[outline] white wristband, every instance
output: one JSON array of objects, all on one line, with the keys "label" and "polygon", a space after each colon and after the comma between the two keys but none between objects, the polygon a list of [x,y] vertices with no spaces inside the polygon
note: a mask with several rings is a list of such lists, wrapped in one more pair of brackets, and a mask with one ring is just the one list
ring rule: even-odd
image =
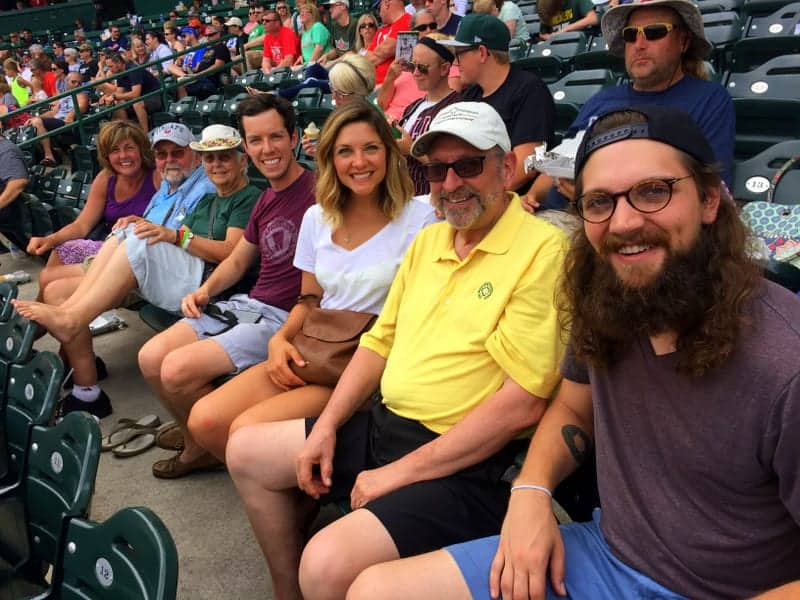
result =
[{"label": "white wristband", "polygon": [[519,484],[511,487],[511,493],[522,490],[532,490],[540,492],[545,494],[552,499],[552,492],[548,489],[546,487],[532,484]]}]

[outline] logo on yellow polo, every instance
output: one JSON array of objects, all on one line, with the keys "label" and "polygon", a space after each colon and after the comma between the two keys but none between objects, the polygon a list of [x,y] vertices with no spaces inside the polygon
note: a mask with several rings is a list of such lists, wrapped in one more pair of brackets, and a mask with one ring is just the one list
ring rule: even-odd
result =
[{"label": "logo on yellow polo", "polygon": [[484,282],[480,287],[477,292],[478,297],[481,299],[488,299],[492,295],[493,291],[493,285],[489,282]]}]

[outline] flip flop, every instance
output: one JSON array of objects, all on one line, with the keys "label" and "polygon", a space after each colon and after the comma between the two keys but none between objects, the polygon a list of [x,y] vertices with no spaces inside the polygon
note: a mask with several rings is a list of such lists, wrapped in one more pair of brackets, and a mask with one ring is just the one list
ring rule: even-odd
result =
[{"label": "flip flop", "polygon": [[144,452],[155,446],[155,433],[146,433],[144,434],[140,434],[124,444],[113,448],[112,453],[119,458],[125,458],[135,456]]},{"label": "flip flop", "polygon": [[137,420],[126,418],[120,419],[114,429],[106,436],[102,439],[101,446],[101,451],[105,452],[126,444],[135,438],[147,434],[153,434],[153,439],[155,439],[154,435],[160,423],[159,416],[150,414],[143,417]]}]

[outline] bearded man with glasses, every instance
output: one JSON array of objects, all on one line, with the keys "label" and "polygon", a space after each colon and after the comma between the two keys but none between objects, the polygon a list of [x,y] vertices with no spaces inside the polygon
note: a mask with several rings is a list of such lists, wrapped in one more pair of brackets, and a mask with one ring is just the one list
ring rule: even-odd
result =
[{"label": "bearded man with glasses", "polygon": [[[639,1],[613,7],[602,17],[602,30],[611,54],[623,56],[630,83],[606,88],[591,98],[582,108],[578,116],[564,136],[572,137],[589,126],[599,115],[612,109],[630,105],[655,104],[674,107],[684,111],[697,123],[713,150],[716,160],[721,164],[723,181],[730,186],[732,182],[733,156],[735,133],[735,115],[731,97],[719,83],[709,80],[704,61],[711,53],[712,46],[705,37],[702,18],[698,8],[688,0],[655,0],[647,2]],[[540,175],[523,201],[530,211],[539,208],[564,208],[573,197],[574,189],[572,181]]]},{"label": "bearded man with glasses", "polygon": [[[364,336],[322,414],[315,421],[286,421],[269,424],[275,451],[265,455],[235,433],[228,445],[229,466],[248,505],[264,508],[252,522],[269,561],[276,598],[344,598],[349,586],[363,569],[382,561],[411,556],[486,532],[498,533],[510,486],[501,479],[559,383],[557,372],[563,349],[553,298],[567,243],[560,230],[525,213],[514,194],[505,192],[516,165],[508,136],[499,114],[486,103],[458,103],[442,109],[411,150],[416,157],[427,157],[426,173],[437,193],[447,222],[430,225],[419,233],[404,256],[376,325]],[[302,496],[280,482],[296,479],[300,489],[311,497],[345,502],[354,510],[316,534],[301,553],[292,532],[302,521]],[[384,399],[370,411],[359,410],[379,385]],[[245,465],[260,464],[258,474]],[[429,592],[404,598],[423,598]]]}]

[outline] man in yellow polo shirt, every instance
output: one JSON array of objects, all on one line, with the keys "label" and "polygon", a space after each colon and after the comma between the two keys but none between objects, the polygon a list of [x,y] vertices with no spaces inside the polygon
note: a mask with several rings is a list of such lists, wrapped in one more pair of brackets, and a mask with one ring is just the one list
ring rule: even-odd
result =
[{"label": "man in yellow polo shirt", "polygon": [[[365,336],[321,416],[315,422],[291,421],[241,429],[231,436],[226,460],[270,567],[275,597],[342,598],[359,572],[372,564],[499,532],[510,489],[502,479],[559,382],[558,368],[563,348],[554,296],[567,244],[561,231],[524,211],[516,194],[506,192],[517,163],[502,119],[488,103],[456,103],[440,112],[411,149],[416,157],[428,157],[424,169],[446,220],[422,230],[406,253],[376,325]],[[301,514],[297,485],[310,497],[346,501],[354,511],[318,533],[302,551]],[[379,385],[384,401],[369,412],[357,410]]]}]

